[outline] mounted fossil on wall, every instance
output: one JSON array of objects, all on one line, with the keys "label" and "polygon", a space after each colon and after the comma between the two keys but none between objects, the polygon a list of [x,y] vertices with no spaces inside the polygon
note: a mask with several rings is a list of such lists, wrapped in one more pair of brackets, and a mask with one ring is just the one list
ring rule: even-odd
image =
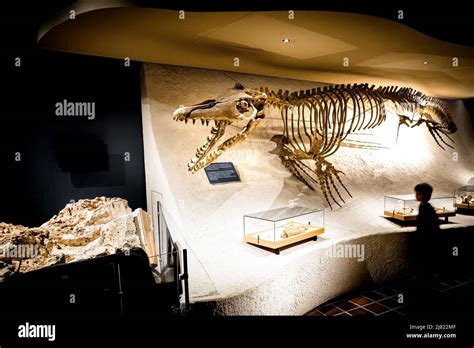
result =
[{"label": "mounted fossil on wall", "polygon": [[[345,202],[339,188],[352,197],[341,179],[342,172],[334,167],[327,159],[336,152],[348,135],[360,130],[375,128],[386,120],[386,105],[390,103],[399,118],[398,128],[403,125],[410,127],[416,127],[424,124],[438,145],[452,147],[447,141],[453,142],[449,135],[455,132],[457,128],[446,106],[438,99],[426,96],[409,88],[370,86],[366,84],[338,85],[291,93],[281,90],[274,92],[262,87],[258,90],[248,89],[237,83],[228,95],[219,99],[207,100],[198,104],[177,109],[174,113],[174,120],[187,123],[199,121],[205,125],[214,120],[214,125],[204,145],[198,148],[195,156],[188,165],[188,169],[193,173],[207,166],[214,161],[225,151],[246,139],[265,117],[265,106],[280,109],[282,133],[274,136],[270,140],[277,143],[277,147],[272,153],[278,154],[284,166],[311,189],[315,189],[315,184],[319,185],[326,200],[332,209],[331,201],[340,206],[339,201]],[[218,145],[218,141],[224,135],[226,127],[236,121],[247,121],[246,125],[236,134]]]}]

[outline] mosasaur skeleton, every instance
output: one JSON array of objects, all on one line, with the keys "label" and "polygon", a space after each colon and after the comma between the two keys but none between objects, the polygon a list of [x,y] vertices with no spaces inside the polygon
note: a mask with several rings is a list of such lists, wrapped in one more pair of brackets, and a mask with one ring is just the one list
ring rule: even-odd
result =
[{"label": "mosasaur skeleton", "polygon": [[[211,99],[198,104],[177,109],[174,113],[174,120],[186,122],[200,120],[203,125],[214,120],[214,125],[204,145],[198,148],[195,156],[188,165],[188,169],[193,173],[207,166],[217,159],[223,152],[245,140],[265,117],[265,107],[277,108],[281,116],[282,133],[273,136],[271,140],[277,143],[277,147],[271,152],[278,155],[286,168],[311,189],[315,189],[315,184],[319,185],[326,200],[332,209],[331,201],[340,206],[339,200],[345,202],[338,187],[342,187],[347,194],[352,197],[341,178],[342,172],[334,167],[327,159],[336,152],[349,135],[361,130],[376,128],[386,120],[387,105],[399,116],[399,126],[415,127],[424,124],[438,145],[452,147],[447,141],[453,142],[449,135],[456,132],[457,128],[446,106],[438,99],[426,96],[410,88],[388,87],[377,87],[366,84],[342,85],[327,86],[298,92],[271,91],[267,88],[249,89],[238,83],[223,98]],[[225,132],[227,126],[238,121],[246,121],[246,125],[237,134],[218,144]]]}]

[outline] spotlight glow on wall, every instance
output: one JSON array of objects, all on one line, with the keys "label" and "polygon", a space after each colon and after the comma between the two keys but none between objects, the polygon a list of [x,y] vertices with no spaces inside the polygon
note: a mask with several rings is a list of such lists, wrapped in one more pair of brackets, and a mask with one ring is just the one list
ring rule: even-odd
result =
[{"label": "spotlight glow on wall", "polygon": [[[414,165],[424,163],[431,160],[430,149],[432,140],[424,127],[410,128],[404,126],[400,127],[397,141],[398,116],[394,113],[390,112],[387,116],[387,121],[374,132],[373,140],[379,143],[387,149],[372,152],[371,156],[373,156],[379,161],[385,161],[388,159],[393,162],[398,163],[403,163],[407,165]],[[416,112],[413,116],[416,117]]]}]

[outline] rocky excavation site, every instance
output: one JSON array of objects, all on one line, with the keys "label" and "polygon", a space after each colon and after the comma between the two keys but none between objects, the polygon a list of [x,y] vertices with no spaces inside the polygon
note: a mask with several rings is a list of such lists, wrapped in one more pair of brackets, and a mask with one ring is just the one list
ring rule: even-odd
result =
[{"label": "rocky excavation site", "polygon": [[[3,281],[17,272],[24,273],[60,263],[67,263],[109,255],[136,247],[142,247],[144,233],[143,226],[150,227],[149,221],[143,224],[143,218],[148,219],[148,215],[140,208],[132,211],[126,200],[119,198],[98,197],[93,199],[84,199],[69,204],[56,215],[39,227],[28,227],[0,222],[0,281]],[[25,258],[21,255],[12,255],[11,250],[35,250],[34,257]],[[9,255],[6,251],[11,251]]]}]

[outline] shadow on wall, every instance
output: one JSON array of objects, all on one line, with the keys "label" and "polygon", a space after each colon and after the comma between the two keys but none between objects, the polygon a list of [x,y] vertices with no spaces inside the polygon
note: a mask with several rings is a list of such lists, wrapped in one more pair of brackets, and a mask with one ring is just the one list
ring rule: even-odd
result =
[{"label": "shadow on wall", "polygon": [[95,135],[89,134],[62,133],[57,135],[54,144],[54,150],[57,166],[64,172],[70,174],[72,185],[76,188],[91,187],[114,186],[122,186],[126,184],[125,162],[122,155],[116,155],[109,153],[108,145],[104,143],[102,139]]}]

